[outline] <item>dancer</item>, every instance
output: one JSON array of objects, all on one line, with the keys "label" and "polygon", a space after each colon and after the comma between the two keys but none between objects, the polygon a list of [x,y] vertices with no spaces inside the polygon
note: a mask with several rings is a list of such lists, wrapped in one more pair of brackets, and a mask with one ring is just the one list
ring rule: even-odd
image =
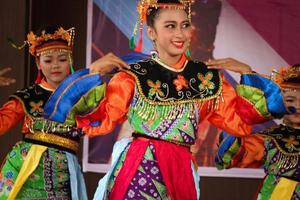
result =
[{"label": "dancer", "polygon": [[[194,143],[199,122],[205,119],[220,128],[239,136],[250,134],[252,124],[267,120],[273,115],[280,115],[282,110],[272,110],[273,106],[269,107],[269,98],[277,98],[271,104],[283,105],[279,90],[269,90],[270,86],[277,86],[274,82],[253,72],[249,66],[234,59],[211,60],[206,64],[202,62],[191,60],[186,54],[191,38],[191,0],[140,0],[138,4],[139,20],[135,27],[134,35],[140,29],[140,37],[136,50],[141,50],[142,44],[142,30],[143,24],[148,23],[147,32],[149,37],[153,42],[155,50],[150,59],[143,60],[131,65],[131,69],[124,72],[117,73],[108,84],[103,98],[95,109],[89,113],[76,117],[77,126],[82,127],[84,132],[90,137],[110,133],[116,125],[127,119],[134,130],[133,137],[124,139],[115,144],[111,169],[99,183],[94,199],[163,199],[188,200],[199,199],[199,179],[189,147]],[[227,82],[221,72],[216,69],[228,69],[242,74],[242,82],[236,92]],[[62,112],[58,109],[61,103],[61,99],[67,97],[58,93],[56,98],[52,98],[51,105],[58,105],[45,113],[52,120],[58,119],[63,121],[68,119],[68,111],[63,114],[66,118],[60,117]],[[70,87],[66,84],[65,88],[58,88],[58,91],[66,90],[72,94],[72,100],[77,91],[68,91]],[[99,71],[97,66],[91,66],[90,71],[95,72]],[[132,46],[135,37],[130,41]],[[87,100],[86,95],[82,99]]]},{"label": "dancer", "polygon": [[254,136],[249,136],[238,138],[230,136],[226,133],[222,135],[216,159],[216,164],[219,169],[225,169],[233,167],[260,167],[263,165],[266,175],[256,198],[264,200],[280,200],[295,200],[300,198],[299,172],[300,160],[299,146],[300,124],[300,65],[294,65],[293,67],[283,68],[280,72],[275,74],[275,81],[280,85],[284,97],[285,105],[290,112],[283,117],[283,123],[269,129],[260,132]]},{"label": "dancer", "polygon": [[[55,89],[69,74],[72,69],[72,54],[74,34],[74,28],[66,30],[64,28],[56,26],[47,27],[36,34],[30,32],[27,36],[25,43],[29,45],[29,52],[35,58],[38,71],[38,76],[35,84],[17,91],[0,109],[0,134],[3,134],[20,122],[23,122],[22,132],[23,134],[23,140],[17,143],[8,154],[1,168],[0,181],[0,199],[75,199],[83,200],[87,199],[86,191],[84,182],[80,167],[77,160],[76,153],[78,151],[80,138],[83,135],[81,130],[71,125],[58,123],[44,119],[43,114],[44,106]],[[92,65],[100,67],[103,71],[102,75],[107,72],[111,71],[113,67],[124,68],[128,65],[111,53],[94,62]],[[88,74],[90,70],[85,70],[81,72]]]}]

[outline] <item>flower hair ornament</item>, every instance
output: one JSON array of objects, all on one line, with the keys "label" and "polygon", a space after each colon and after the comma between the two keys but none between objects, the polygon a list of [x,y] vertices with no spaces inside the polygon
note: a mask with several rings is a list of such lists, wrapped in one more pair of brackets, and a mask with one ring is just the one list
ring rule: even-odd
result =
[{"label": "flower hair ornament", "polygon": [[300,89],[300,64],[295,64],[297,65],[290,66],[285,68],[283,67],[278,70],[280,71],[273,70],[272,77],[273,80],[283,89],[291,89],[293,90]]},{"label": "flower hair ornament", "polygon": [[[140,0],[137,6],[138,18],[134,27],[133,33],[129,43],[130,48],[135,50],[137,52],[141,52],[142,48],[143,38],[143,29],[144,25],[146,22],[147,14],[148,16],[152,8],[153,9],[165,8],[172,9],[178,9],[187,10],[189,20],[191,21],[191,6],[194,2],[194,0]],[[139,44],[135,45],[135,38],[137,34],[138,30],[139,32],[139,36],[138,43]]]}]

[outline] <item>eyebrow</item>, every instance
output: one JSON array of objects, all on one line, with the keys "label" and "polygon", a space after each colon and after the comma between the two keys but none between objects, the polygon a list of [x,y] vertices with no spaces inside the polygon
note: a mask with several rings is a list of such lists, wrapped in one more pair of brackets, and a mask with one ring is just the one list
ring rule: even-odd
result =
[{"label": "eyebrow", "polygon": [[[165,23],[177,23],[177,21],[173,21],[172,20],[168,21],[163,22]],[[184,23],[189,22],[189,20],[185,20],[179,23]]]}]

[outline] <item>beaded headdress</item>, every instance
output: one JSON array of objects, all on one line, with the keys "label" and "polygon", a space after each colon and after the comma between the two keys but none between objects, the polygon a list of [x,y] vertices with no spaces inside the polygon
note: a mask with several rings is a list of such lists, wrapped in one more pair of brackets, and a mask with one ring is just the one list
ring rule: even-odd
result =
[{"label": "beaded headdress", "polygon": [[[146,21],[147,16],[150,12],[151,9],[167,8],[170,9],[180,9],[187,10],[189,19],[191,22],[191,6],[194,1],[195,0],[140,0],[137,6],[138,18],[135,25],[133,32],[133,34],[130,40],[130,47],[132,50],[135,46],[135,51],[140,52],[141,52],[142,48],[143,39],[142,37],[143,31],[143,27]],[[134,42],[138,30],[139,28],[139,36],[138,45],[136,46]]]},{"label": "beaded headdress", "polygon": [[[13,47],[19,49],[23,49],[27,44],[29,47],[29,53],[35,57],[41,56],[41,55],[45,54],[50,53],[54,50],[58,50],[62,52],[66,52],[69,53],[70,63],[70,69],[72,74],[74,72],[72,60],[72,52],[74,41],[75,32],[75,28],[73,27],[67,30],[61,27],[60,27],[52,33],[47,33],[45,29],[41,31],[41,35],[37,35],[32,32],[32,31],[27,34],[27,40],[25,40],[23,45],[21,46],[17,46],[10,38],[9,41]],[[41,73],[42,72],[38,71],[38,75],[36,80],[35,83],[40,83],[41,79]]]},{"label": "beaded headdress", "polygon": [[273,71],[273,78],[276,83],[282,88],[291,89],[300,89],[300,64],[295,64],[297,65],[290,66],[286,68],[282,68],[277,72],[278,71]]},{"label": "beaded headdress", "polygon": [[29,52],[34,56],[38,56],[42,54],[42,52],[48,51],[54,49],[63,49],[68,52],[72,53],[73,44],[75,32],[75,28],[71,28],[67,30],[65,30],[61,27],[52,34],[44,32],[43,30],[42,33],[39,37],[32,32],[28,33],[27,36],[27,41],[25,41],[29,46]]}]

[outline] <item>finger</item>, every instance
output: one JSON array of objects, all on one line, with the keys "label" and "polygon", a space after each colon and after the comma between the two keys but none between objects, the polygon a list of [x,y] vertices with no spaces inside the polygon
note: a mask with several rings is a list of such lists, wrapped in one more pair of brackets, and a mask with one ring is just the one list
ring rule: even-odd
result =
[{"label": "finger", "polygon": [[215,60],[210,60],[205,64],[210,65],[222,65],[226,63],[228,61],[225,59],[219,59]]},{"label": "finger", "polygon": [[211,69],[223,69],[225,67],[221,66],[213,65],[214,66],[209,66],[206,68]]},{"label": "finger", "polygon": [[16,79],[11,79],[10,78],[9,83],[15,83],[16,81]]},{"label": "finger", "polygon": [[130,69],[130,65],[129,65],[121,59],[120,58],[115,56],[114,61],[114,62],[118,64],[117,67],[120,68]]},{"label": "finger", "polygon": [[9,67],[7,67],[5,68],[0,70],[0,75],[2,75],[6,73],[8,73],[6,72],[13,70]]},{"label": "finger", "polygon": [[14,79],[6,78],[2,78],[0,81],[0,86],[7,86],[16,82],[16,80]]}]

